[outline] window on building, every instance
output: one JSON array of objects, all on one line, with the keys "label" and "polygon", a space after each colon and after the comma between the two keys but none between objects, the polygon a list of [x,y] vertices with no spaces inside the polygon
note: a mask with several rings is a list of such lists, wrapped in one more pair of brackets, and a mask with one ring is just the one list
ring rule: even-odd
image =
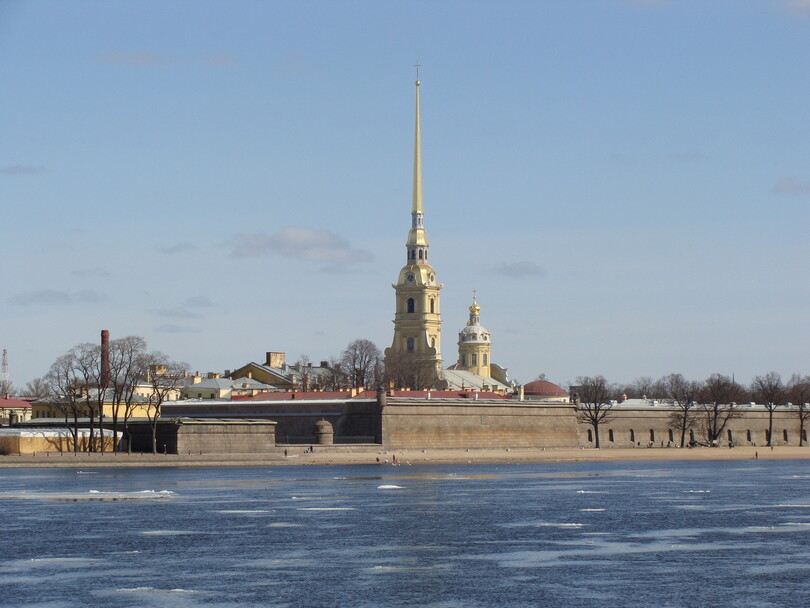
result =
[{"label": "window on building", "polygon": [[670,442],[674,442],[674,433],[672,429],[669,429],[668,432],[668,439]]},{"label": "window on building", "polygon": [[434,349],[436,346],[436,338],[434,337],[432,338],[431,339],[431,345]]},{"label": "window on building", "polygon": [[610,442],[614,442],[614,433],[613,429],[609,429],[608,431],[609,439]]},{"label": "window on building", "polygon": [[733,443],[733,434],[731,430],[729,429],[727,429],[727,439],[729,443],[729,444]]},{"label": "window on building", "polygon": [[423,259],[423,252],[420,248],[419,252],[419,256],[418,256],[420,260]]},{"label": "window on building", "polygon": [[588,429],[587,434],[588,438],[588,442],[593,442],[593,433],[591,429]]},{"label": "window on building", "polygon": [[649,434],[650,439],[649,439],[651,443],[655,441],[655,433],[653,429],[650,429]]},{"label": "window on building", "polygon": [[635,443],[635,434],[633,429],[630,429],[629,433],[630,435],[630,439],[631,443]]},{"label": "window on building", "polygon": [[746,439],[748,443],[751,443],[752,439],[751,433],[750,429],[746,431]]},{"label": "window on building", "polygon": [[461,364],[462,366],[466,366],[467,364],[466,354],[462,354],[461,357]]},{"label": "window on building", "polygon": [[471,357],[472,365],[477,365],[477,354],[472,354]]},{"label": "window on building", "polygon": [[806,429],[803,429],[802,432],[801,436],[803,442],[807,442],[807,433]]},{"label": "window on building", "polygon": [[771,437],[770,436],[770,430],[765,430],[765,434],[766,442],[770,442]]},{"label": "window on building", "polygon": [[407,312],[410,313],[414,313],[415,311],[415,301],[412,297],[407,300]]},{"label": "window on building", "polygon": [[695,435],[694,430],[690,430],[690,441],[691,443],[695,443]]},{"label": "window on building", "polygon": [[410,337],[408,338],[407,339],[407,351],[411,353],[414,352],[415,348],[415,342],[414,338]]},{"label": "window on building", "polygon": [[430,301],[430,313],[435,313],[435,301],[436,300],[432,299]]},{"label": "window on building", "polygon": [[784,429],[783,432],[783,440],[786,442],[788,442],[788,433],[787,429]]}]

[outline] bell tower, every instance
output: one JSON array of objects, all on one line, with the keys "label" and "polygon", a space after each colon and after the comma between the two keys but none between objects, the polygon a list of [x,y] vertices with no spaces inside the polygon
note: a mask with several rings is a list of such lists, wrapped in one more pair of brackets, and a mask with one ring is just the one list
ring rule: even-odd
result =
[{"label": "bell tower", "polygon": [[[429,244],[424,224],[422,193],[420,107],[418,69],[417,65],[413,182],[411,225],[406,245],[406,263],[400,271],[397,283],[392,285],[395,290],[396,308],[394,323],[394,337],[391,347],[385,350],[385,366],[393,383],[397,376],[413,388],[427,388],[435,385],[441,372],[442,360],[441,356],[439,291],[443,286],[438,283],[435,271],[429,263]],[[412,382],[408,376],[414,377]]]}]

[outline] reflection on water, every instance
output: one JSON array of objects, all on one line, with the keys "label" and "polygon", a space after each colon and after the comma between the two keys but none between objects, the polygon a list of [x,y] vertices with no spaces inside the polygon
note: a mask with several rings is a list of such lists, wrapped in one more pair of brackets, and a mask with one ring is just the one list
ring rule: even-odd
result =
[{"label": "reflection on water", "polygon": [[56,608],[79,606],[189,608],[314,606],[470,608],[546,606],[597,608],[668,606],[784,606],[785,597],[810,598],[810,478],[802,461],[755,463],[550,463],[531,465],[412,466],[407,469],[381,466],[352,467],[164,469],[5,471],[0,475],[3,516],[0,540],[0,606]]}]

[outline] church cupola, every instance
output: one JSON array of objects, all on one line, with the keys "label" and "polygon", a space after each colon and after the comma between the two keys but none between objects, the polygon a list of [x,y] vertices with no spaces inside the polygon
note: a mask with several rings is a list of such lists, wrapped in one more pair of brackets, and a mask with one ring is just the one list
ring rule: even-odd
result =
[{"label": "church cupola", "polygon": [[480,324],[480,307],[474,294],[473,304],[469,307],[469,319],[465,328],[460,332],[458,341],[459,353],[458,369],[468,371],[483,377],[491,377],[491,338],[488,330]]}]

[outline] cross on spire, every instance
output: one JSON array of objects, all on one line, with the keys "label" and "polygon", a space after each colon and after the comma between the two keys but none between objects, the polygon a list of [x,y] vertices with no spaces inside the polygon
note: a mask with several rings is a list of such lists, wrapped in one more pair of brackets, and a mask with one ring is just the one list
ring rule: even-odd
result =
[{"label": "cross on spire", "polygon": [[413,66],[416,68],[416,79],[418,85],[419,79],[419,69],[421,66],[417,59],[417,63]]}]

